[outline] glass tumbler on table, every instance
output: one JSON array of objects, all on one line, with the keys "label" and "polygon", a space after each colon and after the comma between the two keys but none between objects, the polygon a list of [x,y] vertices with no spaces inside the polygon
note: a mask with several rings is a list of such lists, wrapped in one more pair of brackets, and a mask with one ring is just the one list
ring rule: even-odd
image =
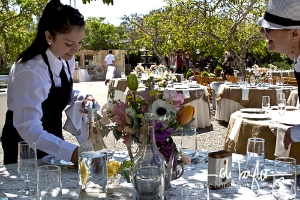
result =
[{"label": "glass tumbler on table", "polygon": [[[181,148],[183,155],[189,156],[192,160],[192,158],[197,152],[197,141],[196,132],[196,128],[192,127],[188,127],[190,128],[184,128],[182,133],[181,140]],[[190,170],[195,169],[195,166],[191,163],[185,165],[185,170]]]},{"label": "glass tumbler on table", "polygon": [[262,96],[262,108],[267,114],[269,112],[270,108],[270,96]]},{"label": "glass tumbler on table", "polygon": [[278,113],[281,115],[279,116],[283,116],[286,112],[286,99],[279,99],[278,102]]},{"label": "glass tumbler on table", "polygon": [[186,184],[182,186],[181,195],[181,200],[208,200],[209,198],[209,192],[208,187],[204,184],[200,182],[195,182],[197,183],[192,183]]},{"label": "glass tumbler on table", "polygon": [[47,199],[56,200],[61,200],[62,198],[62,191],[61,174],[61,170],[59,166],[53,165],[43,165],[38,167],[37,172],[37,200],[49,200]]},{"label": "glass tumbler on table", "polygon": [[297,192],[297,180],[296,175],[297,177],[296,163],[296,159],[288,157],[279,157],[275,159],[274,166],[274,171],[273,182],[272,193],[275,198],[279,200],[286,200],[295,199]]},{"label": "glass tumbler on table", "polygon": [[19,195],[21,195],[30,196],[35,194],[35,188],[31,188],[29,184],[30,184],[30,182],[36,178],[37,160],[36,147],[36,143],[34,142],[28,142],[22,141],[18,143],[18,158],[17,162],[18,162],[17,170],[19,177],[25,181],[25,187],[23,188],[19,191]]},{"label": "glass tumbler on table", "polygon": [[260,174],[260,171],[264,169],[265,163],[265,151],[264,146],[265,140],[262,138],[248,138],[247,148],[246,157],[246,165],[247,169],[251,172],[252,175],[256,175]]}]

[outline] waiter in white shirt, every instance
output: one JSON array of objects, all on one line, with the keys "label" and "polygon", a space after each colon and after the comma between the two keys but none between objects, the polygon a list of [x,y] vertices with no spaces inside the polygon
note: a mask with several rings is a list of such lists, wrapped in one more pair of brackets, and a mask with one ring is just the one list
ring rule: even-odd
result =
[{"label": "waiter in white shirt", "polygon": [[[45,8],[39,22],[36,36],[30,46],[19,55],[10,72],[8,84],[7,99],[8,110],[6,114],[6,118],[2,133],[2,145],[4,153],[4,164],[16,163],[18,155],[18,142],[23,141],[27,142],[31,141],[36,143],[37,153],[37,157],[41,158],[49,154],[64,160],[73,162],[75,166],[78,166],[78,145],[65,141],[62,132],[62,113],[68,104],[75,102],[80,92],[73,90],[72,74],[74,73],[75,65],[74,55],[80,49],[85,33],[85,23],[83,15],[76,9],[70,6],[61,4],[59,0],[51,0]],[[83,112],[87,112],[85,106],[87,99],[82,101]]]},{"label": "waiter in white shirt", "polygon": [[105,84],[106,86],[107,84],[110,80],[110,79],[114,78],[116,69],[115,64],[115,57],[112,53],[112,50],[109,50],[109,54],[105,57],[104,62],[105,60],[105,64],[107,68],[107,70]]}]

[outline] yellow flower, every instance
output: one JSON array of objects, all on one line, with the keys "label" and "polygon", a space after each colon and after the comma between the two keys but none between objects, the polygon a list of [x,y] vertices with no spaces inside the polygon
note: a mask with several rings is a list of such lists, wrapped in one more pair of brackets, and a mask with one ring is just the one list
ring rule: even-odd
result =
[{"label": "yellow flower", "polygon": [[80,164],[80,173],[83,184],[85,185],[87,184],[87,180],[90,173],[87,166],[85,165],[83,161],[81,161]]},{"label": "yellow flower", "polygon": [[186,106],[177,113],[177,120],[180,124],[184,126],[185,125],[192,120],[192,119],[194,115],[194,107],[190,105],[188,105]]},{"label": "yellow flower", "polygon": [[112,160],[113,161],[108,161],[108,176],[109,178],[116,174],[117,174],[118,171],[120,167],[120,163],[118,161]]},{"label": "yellow flower", "polygon": [[157,92],[157,90],[151,90],[149,93],[149,94],[151,97],[156,96]]}]

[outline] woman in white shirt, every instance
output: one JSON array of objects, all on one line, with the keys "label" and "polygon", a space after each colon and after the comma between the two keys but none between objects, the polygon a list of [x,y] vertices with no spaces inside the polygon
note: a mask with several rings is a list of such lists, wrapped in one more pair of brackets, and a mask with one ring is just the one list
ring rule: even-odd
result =
[{"label": "woman in white shirt", "polygon": [[[37,154],[39,159],[48,154],[53,155],[67,161],[71,161],[78,167],[78,146],[74,144],[64,141],[62,133],[62,112],[68,104],[75,101],[80,92],[73,90],[72,73],[74,72],[75,64],[74,55],[81,47],[85,32],[85,23],[84,18],[78,10],[66,5],[61,4],[59,0],[51,0],[45,8],[39,22],[36,37],[30,46],[18,56],[16,63],[12,67],[9,77],[7,97],[8,109],[5,123],[2,134],[2,144],[4,152],[4,164],[17,163],[18,141],[34,141],[38,150]],[[83,109],[87,100],[86,99],[82,101]]]},{"label": "woman in white shirt", "polygon": [[[300,8],[300,0],[269,0],[264,16],[259,19],[257,23],[261,28],[260,29],[261,33],[266,37],[269,51],[282,53],[289,57],[294,59],[295,64],[294,68],[295,76],[297,80],[298,84],[298,94],[300,94],[300,89],[299,85],[300,79],[300,14],[299,16]],[[289,145],[293,142],[300,142],[300,125],[296,125],[286,131],[283,142],[286,149],[288,149]]]}]

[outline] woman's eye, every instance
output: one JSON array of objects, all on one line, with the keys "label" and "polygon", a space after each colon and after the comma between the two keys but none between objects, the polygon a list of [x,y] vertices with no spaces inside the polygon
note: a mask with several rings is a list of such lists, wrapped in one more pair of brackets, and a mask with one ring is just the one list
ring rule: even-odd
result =
[{"label": "woman's eye", "polygon": [[71,44],[66,43],[67,46],[72,46],[72,42]]}]

